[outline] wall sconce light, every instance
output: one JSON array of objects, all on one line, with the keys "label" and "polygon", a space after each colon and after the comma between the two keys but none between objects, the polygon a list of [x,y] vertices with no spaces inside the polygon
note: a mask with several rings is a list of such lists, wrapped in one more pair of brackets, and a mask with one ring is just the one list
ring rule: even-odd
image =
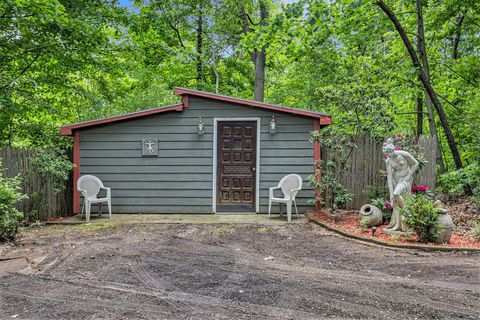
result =
[{"label": "wall sconce light", "polygon": [[277,128],[276,119],[275,121],[275,116],[272,116],[272,118],[270,122],[270,126],[269,130],[270,134],[274,134],[277,133],[278,129]]},{"label": "wall sconce light", "polygon": [[201,136],[204,134],[204,123],[201,117],[198,118],[197,133],[200,137]]}]

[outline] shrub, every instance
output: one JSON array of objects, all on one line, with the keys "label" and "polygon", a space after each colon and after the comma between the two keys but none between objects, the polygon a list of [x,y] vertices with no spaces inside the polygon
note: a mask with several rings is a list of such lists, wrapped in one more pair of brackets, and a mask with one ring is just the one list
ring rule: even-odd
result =
[{"label": "shrub", "polygon": [[[23,223],[24,214],[14,207],[16,203],[28,197],[20,192],[20,180],[18,177],[12,178],[4,178],[1,169],[0,171],[0,240],[2,241],[14,239],[17,232]],[[0,162],[0,169],[1,167],[1,160]]]},{"label": "shrub", "polygon": [[48,203],[41,200],[46,198],[49,191],[46,187],[51,187],[51,190],[56,194],[62,191],[65,187],[65,183],[69,177],[69,172],[74,169],[74,166],[63,149],[53,148],[46,148],[40,150],[35,156],[31,157],[30,162],[35,168],[35,172],[31,173],[39,176],[42,182],[42,186],[37,192],[30,194],[30,198],[38,205],[30,210],[28,217],[29,219],[34,220],[39,219],[40,212],[48,210]]},{"label": "shrub", "polygon": [[56,148],[51,148],[47,149],[43,149],[37,154],[30,159],[31,163],[35,166],[37,173],[45,182],[50,182],[54,192],[56,193],[62,191],[65,185],[65,181],[67,181],[69,177],[69,172],[74,169],[73,163],[69,160],[65,150]]},{"label": "shrub", "polygon": [[361,231],[364,232],[366,232],[367,226],[368,228],[368,223],[366,219],[362,218],[360,218],[360,223],[359,223]]},{"label": "shrub", "polygon": [[[330,195],[330,202],[333,211],[339,208],[344,208],[346,203],[351,200],[353,196],[342,183],[339,182],[339,176],[343,171],[347,163],[348,157],[345,148],[353,148],[352,143],[344,136],[338,136],[321,133],[320,131],[312,131],[310,142],[314,143],[322,141],[324,147],[329,148],[330,152],[335,152],[336,157],[327,161],[318,161],[315,164],[316,168],[321,174],[321,179],[315,174],[310,175],[308,178],[309,185],[324,192],[328,198]],[[315,203],[323,203],[324,199],[320,198],[316,198]]]},{"label": "shrub", "polygon": [[468,233],[474,240],[479,241],[480,241],[480,222],[475,221],[471,221],[473,222],[471,223],[473,227]]},{"label": "shrub", "polygon": [[462,169],[450,172],[444,174],[439,177],[439,189],[447,199],[453,199],[458,197],[464,195],[464,191],[467,186],[471,187],[474,193],[472,200],[476,205],[480,207],[480,165],[477,163],[473,163]]},{"label": "shrub", "polygon": [[418,194],[406,198],[405,204],[401,211],[405,218],[405,222],[412,227],[418,236],[420,242],[433,242],[437,236],[435,229],[438,225],[437,218],[442,212],[442,208],[431,200],[426,194]]},{"label": "shrub", "polygon": [[[335,175],[334,168],[336,164],[332,161],[327,161],[326,168],[322,168],[320,160],[317,164],[318,170],[322,171],[321,172],[321,179],[319,180],[315,174],[310,175],[308,178],[309,185],[317,189],[324,190],[330,194],[331,199],[331,203],[333,211],[337,210],[336,209],[344,207],[346,203],[352,199],[353,194],[348,191],[345,186],[338,181]],[[322,202],[323,199],[316,199],[317,202]]]}]

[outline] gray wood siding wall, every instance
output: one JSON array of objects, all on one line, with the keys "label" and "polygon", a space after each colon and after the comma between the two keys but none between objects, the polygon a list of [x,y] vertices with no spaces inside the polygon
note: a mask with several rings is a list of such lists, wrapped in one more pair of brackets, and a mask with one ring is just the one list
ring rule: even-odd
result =
[{"label": "gray wood siding wall", "polygon": [[[268,188],[277,184],[281,177],[289,173],[297,173],[306,181],[307,176],[313,172],[313,146],[308,140],[313,129],[313,120],[308,118],[190,96],[190,106],[182,112],[175,111],[83,129],[80,133],[80,175],[91,174],[98,176],[108,186],[112,188],[112,199],[113,211],[119,213],[212,213],[213,118],[256,117],[261,118],[260,147],[260,212],[268,212]],[[158,137],[159,157],[141,157],[141,139]],[[303,190],[298,194],[299,211],[304,212],[309,208],[307,201],[313,198],[313,192],[305,181]],[[273,114],[277,118],[278,132],[272,136],[269,132],[269,124]],[[205,123],[205,134],[199,137],[195,131],[200,115]],[[274,206],[274,212],[278,212],[278,206]]]}]

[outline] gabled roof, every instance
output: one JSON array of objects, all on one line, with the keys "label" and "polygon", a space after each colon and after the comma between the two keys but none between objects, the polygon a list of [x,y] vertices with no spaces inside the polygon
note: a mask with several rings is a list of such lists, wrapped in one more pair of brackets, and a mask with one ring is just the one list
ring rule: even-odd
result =
[{"label": "gabled roof", "polygon": [[244,99],[201,91],[178,87],[175,90],[175,94],[182,95],[189,95],[207,98],[217,100],[240,104],[255,107],[289,113],[313,118],[320,119],[325,119],[325,123],[322,123],[322,125],[327,125],[331,124],[331,116],[323,113],[296,108],[282,106],[273,104],[269,104],[257,101]]},{"label": "gabled roof", "polygon": [[121,115],[102,118],[78,123],[65,125],[60,128],[61,135],[72,136],[72,130],[75,130],[87,127],[94,126],[107,123],[114,122],[151,115],[169,111],[183,111],[184,107],[183,103],[176,104],[150,109]]},{"label": "gabled roof", "polygon": [[332,123],[331,116],[326,114],[302,109],[280,106],[281,105],[268,104],[256,101],[238,98],[211,93],[184,88],[176,87],[174,93],[180,95],[184,98],[182,103],[161,107],[115,116],[97,119],[88,121],[65,125],[60,128],[61,135],[71,136],[75,130],[98,125],[147,116],[170,111],[182,111],[187,108],[189,103],[188,96],[196,96],[221,101],[225,101],[251,107],[255,107],[298,115],[318,119],[321,126],[329,125]]}]

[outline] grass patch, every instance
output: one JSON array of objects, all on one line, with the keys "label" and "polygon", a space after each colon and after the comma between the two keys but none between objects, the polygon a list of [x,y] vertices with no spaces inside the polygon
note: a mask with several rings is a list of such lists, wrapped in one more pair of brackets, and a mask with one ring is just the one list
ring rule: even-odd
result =
[{"label": "grass patch", "polygon": [[269,227],[263,226],[262,227],[258,227],[257,229],[257,233],[261,233],[262,234],[266,233],[271,232],[271,229]]},{"label": "grass patch", "polygon": [[224,235],[227,233],[231,233],[233,229],[233,226],[230,224],[224,224],[220,225],[216,225],[212,231],[212,235],[216,237],[219,237]]}]

